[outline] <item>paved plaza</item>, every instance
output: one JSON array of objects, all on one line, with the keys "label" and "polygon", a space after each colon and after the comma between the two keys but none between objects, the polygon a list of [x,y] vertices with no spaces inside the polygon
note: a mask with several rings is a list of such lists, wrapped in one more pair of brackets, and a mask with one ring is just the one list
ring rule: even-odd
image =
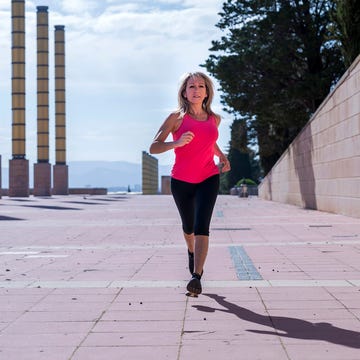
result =
[{"label": "paved plaza", "polygon": [[293,206],[260,200],[256,197],[218,196],[211,227],[210,249],[203,275],[203,294],[196,298],[185,297],[185,288],[190,276],[187,267],[187,251],[182,237],[178,214],[171,196],[155,195],[110,194],[103,196],[56,196],[49,198],[0,198],[0,360],[189,360],[360,360],[360,219],[299,208]]}]

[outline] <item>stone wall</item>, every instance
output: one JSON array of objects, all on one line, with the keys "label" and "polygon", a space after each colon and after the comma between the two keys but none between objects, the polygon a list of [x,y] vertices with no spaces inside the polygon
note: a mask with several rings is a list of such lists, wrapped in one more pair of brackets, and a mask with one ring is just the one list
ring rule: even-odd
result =
[{"label": "stone wall", "polygon": [[360,217],[360,54],[304,128],[285,152],[259,186],[259,196],[264,199],[297,205],[306,208],[342,214],[356,217]]},{"label": "stone wall", "polygon": [[142,194],[159,194],[158,173],[158,159],[148,154],[147,152],[143,151],[142,154]]},{"label": "stone wall", "polygon": [[163,175],[162,177],[161,175],[161,194],[166,195],[170,195],[172,194],[171,189],[171,176],[167,176]]}]

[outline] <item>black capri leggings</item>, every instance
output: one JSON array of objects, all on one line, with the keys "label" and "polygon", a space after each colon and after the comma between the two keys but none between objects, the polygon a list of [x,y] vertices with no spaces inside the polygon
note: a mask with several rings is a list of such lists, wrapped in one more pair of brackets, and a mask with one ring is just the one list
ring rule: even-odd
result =
[{"label": "black capri leggings", "polygon": [[184,233],[188,234],[203,235],[209,236],[209,230],[212,213],[218,193],[219,187],[219,175],[214,175],[199,183],[194,184],[171,178],[171,190],[182,221],[182,226]]}]

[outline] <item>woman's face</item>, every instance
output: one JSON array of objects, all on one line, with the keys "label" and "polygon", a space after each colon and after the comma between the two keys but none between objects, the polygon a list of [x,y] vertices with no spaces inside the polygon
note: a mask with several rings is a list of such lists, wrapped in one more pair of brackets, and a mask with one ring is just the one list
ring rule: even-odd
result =
[{"label": "woman's face", "polygon": [[204,79],[201,77],[190,77],[187,82],[184,94],[185,98],[191,103],[196,104],[202,104],[207,95],[206,85]]}]

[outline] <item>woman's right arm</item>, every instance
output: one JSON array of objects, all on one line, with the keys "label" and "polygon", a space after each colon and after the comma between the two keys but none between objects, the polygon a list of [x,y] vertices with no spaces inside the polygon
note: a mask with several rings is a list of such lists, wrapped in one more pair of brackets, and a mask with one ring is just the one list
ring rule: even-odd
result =
[{"label": "woman's right arm", "polygon": [[167,151],[184,145],[188,143],[192,140],[194,136],[192,132],[187,132],[183,134],[177,141],[166,141],[166,140],[170,133],[176,129],[176,126],[179,120],[177,114],[171,114],[164,122],[161,126],[152,143],[149,150],[150,154],[157,154],[162,153]]}]

